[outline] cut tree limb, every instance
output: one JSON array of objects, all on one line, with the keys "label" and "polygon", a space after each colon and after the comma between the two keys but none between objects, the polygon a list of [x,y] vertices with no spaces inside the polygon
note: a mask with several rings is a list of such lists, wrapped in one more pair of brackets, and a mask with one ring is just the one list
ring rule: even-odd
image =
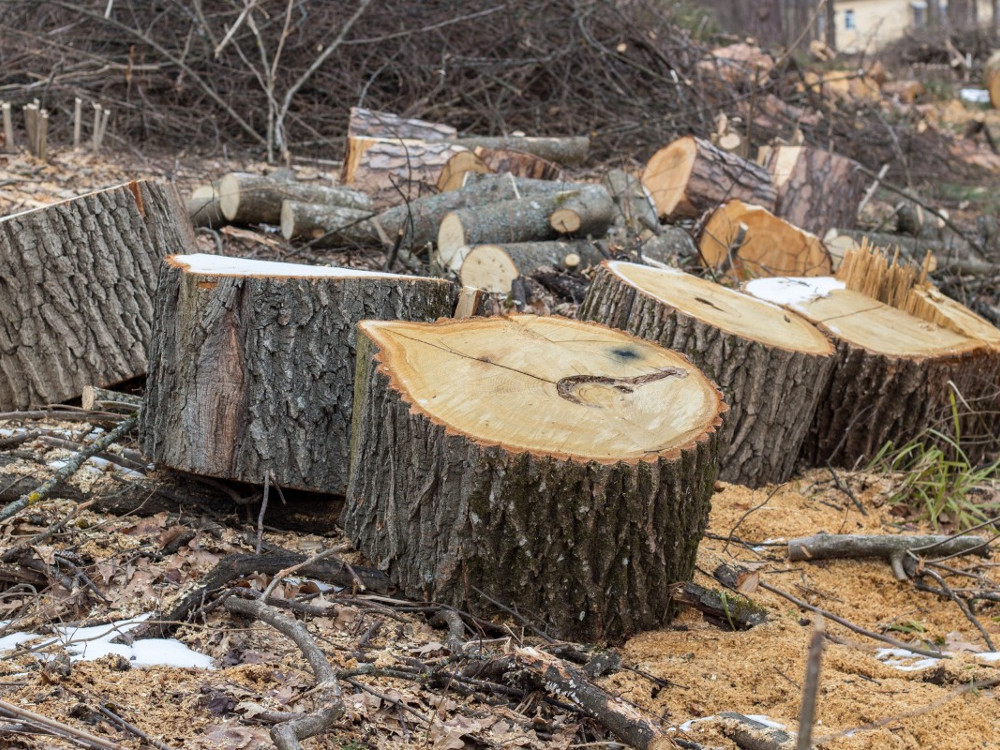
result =
[{"label": "cut tree limb", "polygon": [[853,159],[819,149],[803,146],[773,146],[770,151],[765,166],[770,173],[777,193],[777,200],[774,211],[777,216],[806,231],[821,235],[836,227],[854,228],[857,218],[858,208],[866,189],[867,175]]},{"label": "cut tree limb", "polygon": [[640,630],[658,626],[671,617],[670,585],[690,578],[715,481],[723,405],[715,388],[684,357],[611,329],[561,318],[520,315],[425,324],[364,321],[360,327],[350,486],[341,524],[360,549],[410,597],[432,599],[475,611],[496,612],[498,603],[532,615],[557,638],[618,641]]},{"label": "cut tree limb", "polygon": [[282,202],[280,222],[282,235],[287,239],[315,241],[318,246],[333,246],[357,244],[368,246],[376,246],[381,242],[381,238],[372,220],[373,212],[337,206],[331,206],[287,200]]},{"label": "cut tree limb", "polygon": [[192,255],[171,257],[161,269],[146,398],[141,430],[143,449],[149,457],[170,467],[199,474],[260,484],[267,473],[277,485],[340,494],[346,488],[349,429],[353,398],[355,330],[358,320],[394,318],[431,320],[452,314],[457,296],[454,284],[440,280],[342,269]]},{"label": "cut tree limb", "polygon": [[434,141],[451,139],[457,136],[457,130],[446,124],[406,117],[395,114],[358,107],[350,107],[347,135],[371,138],[401,138]]},{"label": "cut tree limb", "polygon": [[145,350],[153,325],[155,281],[160,259],[172,252],[194,249],[194,238],[181,201],[171,187],[152,182],[138,181],[0,219],[0,410],[10,410],[63,401],[79,396],[86,385],[110,386],[146,372]]},{"label": "cut tree limb", "polygon": [[215,228],[220,227],[227,223],[219,205],[219,192],[218,183],[212,183],[208,185],[202,185],[195,189],[186,203],[187,212],[193,226]]},{"label": "cut tree limb", "polygon": [[612,326],[687,355],[721,390],[730,410],[721,435],[727,449],[720,462],[720,479],[753,487],[786,481],[792,474],[799,451],[835,363],[834,348],[824,335],[804,318],[709,281],[672,269],[661,270],[634,264],[609,261],[602,264],[578,313],[579,317]]},{"label": "cut tree limb", "polygon": [[704,224],[699,241],[699,249],[703,263],[717,272],[730,275],[742,280],[767,276],[826,276],[832,271],[832,259],[819,238],[777,217],[766,209],[736,200],[732,200],[717,208]]},{"label": "cut tree limb", "polygon": [[350,188],[301,182],[245,173],[229,173],[219,181],[219,207],[224,217],[232,223],[245,225],[261,223],[275,225],[280,223],[283,200],[291,200],[371,211],[373,207],[371,199],[363,193]]},{"label": "cut tree limb", "polygon": [[471,151],[466,151],[455,154],[443,168],[436,184],[440,192],[456,189],[464,185],[468,172],[481,173],[511,174],[517,177],[557,181],[563,179],[561,167],[534,154],[510,150],[484,148],[480,146]]},{"label": "cut tree limb", "polygon": [[740,200],[772,210],[776,206],[777,195],[769,172],[763,166],[729,153],[700,138],[686,137],[677,140],[655,153],[647,163],[642,175],[642,183],[649,192],[661,218],[665,218],[677,215],[694,217],[728,200]]},{"label": "cut tree limb", "polygon": [[554,240],[562,234],[551,217],[567,205],[571,214],[591,204],[607,210],[585,221],[585,227],[597,235],[604,234],[612,220],[611,201],[606,189],[599,185],[582,185],[571,190],[532,195],[524,198],[453,211],[442,218],[437,239],[437,260],[444,267],[459,271],[464,255],[463,250],[475,245],[494,243],[502,244]]}]

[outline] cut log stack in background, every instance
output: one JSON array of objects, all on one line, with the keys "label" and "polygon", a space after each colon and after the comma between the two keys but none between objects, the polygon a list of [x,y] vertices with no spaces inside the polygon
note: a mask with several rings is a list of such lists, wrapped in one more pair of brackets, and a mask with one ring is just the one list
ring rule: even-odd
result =
[{"label": "cut log stack in background", "polygon": [[[438,278],[200,256],[174,196],[158,186],[136,183],[0,221],[0,257],[15,292],[0,313],[4,333],[0,408],[23,408],[74,397],[88,384],[107,385],[142,373],[149,364],[140,440],[149,456],[165,466],[225,479],[347,495],[343,524],[360,548],[410,597],[428,597],[484,614],[524,606],[553,636],[615,641],[669,620],[669,585],[689,578],[716,477],[757,487],[786,480],[797,466],[853,466],[871,459],[887,441],[906,442],[954,418],[975,459],[995,449],[1000,398],[1000,331],[930,286],[926,275],[870,248],[848,250],[835,280],[832,258],[820,238],[830,229],[851,232],[866,186],[853,161],[817,149],[776,144],[757,164],[699,138],[682,138],[654,154],[640,176],[612,169],[599,181],[570,182],[561,168],[585,155],[586,139],[468,139],[445,126],[355,109],[342,185],[320,186],[276,175],[230,174],[198,191],[187,206],[196,223],[280,224],[283,235],[320,245],[370,248]],[[551,316],[480,317],[476,290],[511,293],[520,278],[564,273],[580,293],[579,321]],[[699,262],[710,277],[746,284],[744,293],[675,268]],[[660,223],[680,216],[692,229]]]}]

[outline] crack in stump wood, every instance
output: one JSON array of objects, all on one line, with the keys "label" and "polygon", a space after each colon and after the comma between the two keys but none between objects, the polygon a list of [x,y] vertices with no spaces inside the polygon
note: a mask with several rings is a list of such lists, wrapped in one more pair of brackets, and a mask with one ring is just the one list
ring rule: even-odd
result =
[{"label": "crack in stump wood", "polygon": [[634,393],[634,386],[651,383],[670,377],[687,377],[687,372],[679,368],[669,367],[654,372],[630,377],[620,377],[589,375],[578,375],[561,378],[556,384],[557,394],[561,397],[571,402],[587,406],[597,406],[584,402],[577,394],[577,390],[584,385],[596,384],[609,386],[623,393]]}]

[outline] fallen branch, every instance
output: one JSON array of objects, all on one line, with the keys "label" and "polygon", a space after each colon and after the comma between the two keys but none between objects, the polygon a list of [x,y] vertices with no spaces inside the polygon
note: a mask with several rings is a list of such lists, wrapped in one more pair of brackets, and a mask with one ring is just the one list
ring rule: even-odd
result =
[{"label": "fallen branch", "polygon": [[0,509],[0,521],[8,519],[27,507],[33,506],[50,495],[55,488],[77,471],[86,460],[97,453],[102,451],[119,440],[138,425],[138,415],[134,415],[121,423],[113,430],[91,444],[84,447],[67,460],[66,464],[41,485],[33,491],[12,502]]},{"label": "fallen branch", "polygon": [[234,613],[258,619],[270,625],[293,641],[303,653],[316,679],[315,702],[321,707],[310,714],[274,725],[270,732],[272,739],[279,750],[296,750],[301,747],[299,740],[323,733],[344,714],[344,707],[338,682],[328,660],[302,623],[285,617],[258,600],[248,600],[231,597],[224,602],[226,609]]},{"label": "fallen branch", "polygon": [[0,699],[0,714],[9,718],[22,719],[45,730],[47,733],[67,739],[75,740],[89,748],[99,748],[103,750],[124,750],[123,746],[63,723],[7,702]]}]

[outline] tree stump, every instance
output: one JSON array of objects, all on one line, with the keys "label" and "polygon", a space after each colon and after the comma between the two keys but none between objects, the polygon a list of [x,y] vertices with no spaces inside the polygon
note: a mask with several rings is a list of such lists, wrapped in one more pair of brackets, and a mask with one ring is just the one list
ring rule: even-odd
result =
[{"label": "tree stump", "polygon": [[742,280],[765,276],[823,276],[831,273],[832,259],[819,238],[775,216],[768,210],[733,199],[715,210],[704,225],[699,242],[700,256],[707,267]]},{"label": "tree stump", "polygon": [[664,218],[675,215],[695,217],[729,199],[738,199],[773,210],[776,204],[777,196],[769,173],[764,167],[714,146],[708,141],[693,137],[686,137],[677,140],[656,152],[647,163],[642,175],[642,183],[649,192],[660,216]]},{"label": "tree stump", "polygon": [[607,260],[599,271],[578,314],[580,318],[607,324],[687,355],[720,388],[730,409],[722,434],[723,454],[720,464],[720,479],[753,487],[786,481],[792,474],[798,454],[835,363],[833,344],[813,325],[797,315],[709,281],[672,269],[661,269]]},{"label": "tree stump", "polygon": [[341,183],[352,186],[370,196],[375,206],[381,208],[405,203],[421,197],[436,194],[438,177],[451,157],[469,149],[453,140],[441,140],[427,141],[403,138],[383,139],[350,136],[348,140],[348,148],[341,175]]},{"label": "tree stump", "polygon": [[867,178],[860,165],[856,161],[840,155],[819,149],[802,146],[776,146],[771,148],[765,166],[771,174],[777,193],[775,213],[790,223],[806,231],[821,235],[833,228],[852,228],[856,225],[858,208],[866,189]]},{"label": "tree stump", "polygon": [[[995,399],[998,367],[996,350],[981,341],[918,318],[862,294],[844,288],[844,283],[830,278],[805,279],[777,278],[753,280],[746,285],[747,292],[800,313],[832,338],[837,348],[837,362],[802,449],[802,459],[812,466],[832,465],[852,468],[873,459],[889,440],[898,447],[918,437],[932,438],[925,432],[933,427],[947,434],[952,433],[952,401],[980,403]],[[962,423],[960,431],[975,424],[975,416],[958,413]]]},{"label": "tree stump", "polygon": [[358,377],[352,440],[352,472],[343,519],[344,529],[407,596],[445,602],[475,612],[496,613],[499,605],[516,608],[557,638],[618,641],[633,633],[665,624],[671,615],[670,584],[690,579],[716,476],[721,415],[726,409],[713,385],[681,355],[605,327],[560,318],[522,315],[431,324],[363,322],[359,327]]},{"label": "tree stump", "polygon": [[206,255],[169,257],[160,273],[146,400],[141,426],[143,449],[150,458],[175,469],[260,485],[268,472],[277,485],[321,492],[344,493],[348,474],[348,439],[353,400],[356,325],[362,319],[432,320],[452,313],[458,293],[454,285],[442,280],[292,264],[245,260]]},{"label": "tree stump", "polygon": [[171,187],[141,180],[0,219],[0,410],[12,410],[59,402],[79,396],[86,385],[110,386],[146,372],[146,346],[153,325],[156,275],[160,260],[172,251],[194,249],[194,237],[183,204]]}]

